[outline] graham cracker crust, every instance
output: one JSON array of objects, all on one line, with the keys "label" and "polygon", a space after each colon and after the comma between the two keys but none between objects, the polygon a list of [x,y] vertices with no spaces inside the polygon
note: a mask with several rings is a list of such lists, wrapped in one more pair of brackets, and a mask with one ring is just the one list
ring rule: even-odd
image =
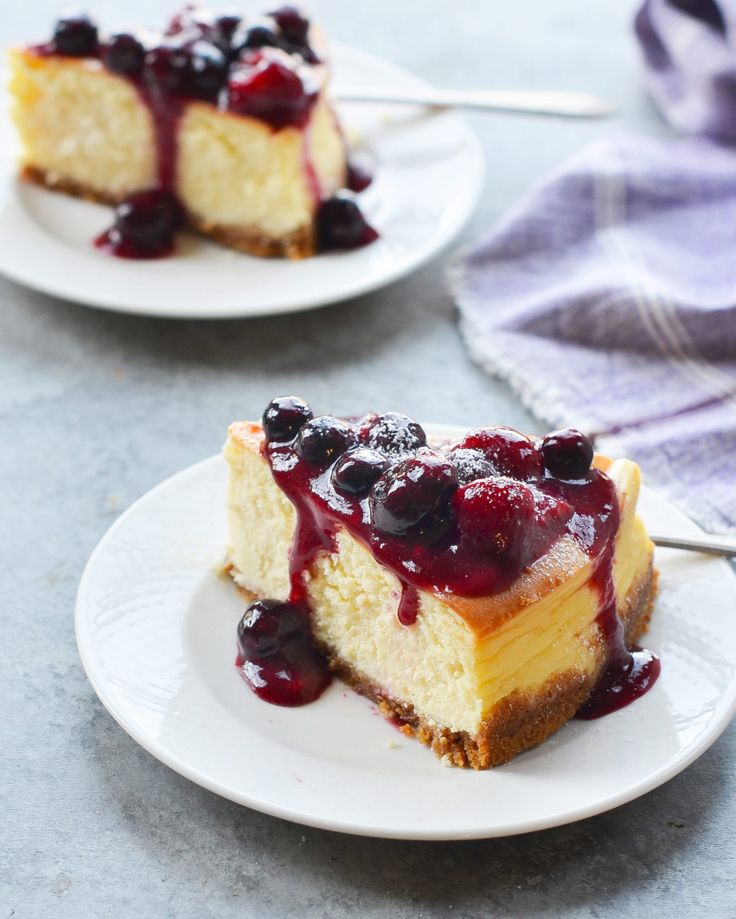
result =
[{"label": "graham cracker crust", "polygon": [[[216,224],[189,214],[186,220],[189,229],[224,246],[244,253],[261,257],[300,259],[312,256],[316,253],[316,239],[314,228],[311,224],[276,240],[248,228]],[[93,202],[113,206],[120,202],[120,197],[107,194],[64,177],[54,175],[36,167],[26,165],[20,170],[21,179],[48,189]]]},{"label": "graham cracker crust", "polygon": [[[319,645],[333,673],[359,693],[377,704],[382,715],[397,723],[404,735],[416,737],[439,757],[456,766],[484,770],[506,763],[520,753],[539,745],[572,718],[589,696],[606,663],[606,651],[601,638],[598,669],[590,675],[575,670],[554,675],[533,693],[515,692],[502,699],[494,708],[477,733],[455,732],[432,722],[417,713],[411,705],[395,699],[324,645]],[[648,627],[653,609],[658,575],[651,561],[648,570],[630,588],[623,608],[618,611],[624,625],[626,642],[630,646],[635,644]],[[238,591],[251,602],[254,598],[253,594],[238,585]],[[232,574],[233,566],[229,564],[225,570]]]}]

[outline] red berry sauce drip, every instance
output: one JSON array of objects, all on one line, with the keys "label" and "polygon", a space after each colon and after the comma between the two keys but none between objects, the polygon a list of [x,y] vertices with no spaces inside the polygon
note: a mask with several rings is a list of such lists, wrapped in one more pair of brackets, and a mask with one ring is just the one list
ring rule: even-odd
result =
[{"label": "red berry sauce drip", "polygon": [[630,649],[626,647],[623,627],[616,611],[616,597],[612,571],[614,547],[612,541],[604,549],[597,561],[593,579],[599,589],[601,600],[597,622],[608,651],[607,664],[592,694],[578,712],[576,717],[586,720],[596,719],[625,707],[647,692],[655,683],[660,673],[661,665],[659,658],[651,651],[635,647]]},{"label": "red berry sauce drip", "polygon": [[494,595],[508,588],[563,535],[570,535],[595,562],[593,581],[600,591],[600,608],[597,621],[608,650],[608,663],[598,687],[580,717],[597,717],[631,702],[649,689],[658,676],[659,662],[648,652],[627,650],[617,613],[612,564],[619,519],[618,497],[611,479],[591,466],[593,447],[578,431],[555,432],[540,443],[508,428],[487,428],[471,432],[458,443],[429,448],[423,429],[407,416],[390,413],[370,415],[354,423],[327,416],[314,418],[307,404],[293,396],[274,400],[264,413],[264,452],[276,482],[295,507],[297,522],[290,558],[291,602],[306,605],[305,576],[320,554],[335,551],[338,528],[343,528],[370,550],[376,559],[396,575],[402,588],[397,614],[403,626],[412,627],[419,613],[419,591],[466,597]]}]

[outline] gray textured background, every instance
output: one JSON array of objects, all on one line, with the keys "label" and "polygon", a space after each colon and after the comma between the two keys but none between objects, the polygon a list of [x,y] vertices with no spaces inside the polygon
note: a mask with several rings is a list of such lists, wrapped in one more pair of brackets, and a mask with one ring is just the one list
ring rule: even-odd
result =
[{"label": "gray textured background", "polygon": [[[179,777],[145,753],[105,713],[82,673],[72,634],[75,587],[90,551],[119,512],[164,477],[218,450],[230,419],[257,415],[272,393],[297,390],[320,409],[351,413],[391,406],[437,421],[477,423],[490,420],[536,429],[505,385],[490,380],[468,362],[458,338],[453,306],[444,289],[440,262],[385,291],[330,309],[286,318],[207,324],[126,318],[52,300],[0,279],[0,451],[2,672],[0,862],[0,915],[21,917],[430,916],[734,915],[736,734],[733,728],[684,774],[633,804],[572,826],[507,840],[446,844],[419,844],[352,838],[292,825],[225,802]],[[312,5],[334,37],[383,55],[440,84],[586,88],[603,94],[622,108],[617,123],[578,124],[496,116],[474,117],[490,165],[486,192],[464,240],[474,239],[547,170],[589,140],[619,129],[663,130],[642,93],[630,24],[635,3],[618,0],[518,0],[514,3],[373,0],[370,4],[315,0]],[[2,4],[0,44],[44,37],[60,0]],[[153,21],[174,3],[89,0],[107,24]]]}]

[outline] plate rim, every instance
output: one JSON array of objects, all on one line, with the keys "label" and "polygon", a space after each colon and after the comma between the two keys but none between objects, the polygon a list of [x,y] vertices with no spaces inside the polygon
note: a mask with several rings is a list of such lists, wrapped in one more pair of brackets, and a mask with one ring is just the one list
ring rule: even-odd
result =
[{"label": "plate rim", "polygon": [[[466,226],[478,206],[485,185],[487,170],[485,155],[479,136],[465,117],[456,111],[449,111],[469,158],[471,167],[466,170],[467,189],[452,222],[443,235],[431,241],[424,249],[410,250],[409,254],[370,280],[359,283],[360,273],[356,271],[354,281],[343,290],[321,295],[303,295],[296,300],[292,297],[274,305],[212,309],[205,311],[197,307],[163,306],[159,303],[130,306],[123,297],[114,295],[118,288],[112,279],[101,278],[95,291],[75,291],[72,285],[47,281],[43,272],[34,271],[31,266],[18,265],[16,258],[0,256],[0,274],[29,290],[94,309],[129,315],[168,319],[221,321],[286,315],[296,312],[309,311],[349,301],[387,287],[421,269],[448,248]],[[431,88],[431,84],[408,69],[392,61],[344,42],[334,41],[330,44],[336,56],[342,54],[383,72],[399,81],[420,88]],[[18,189],[17,162],[13,155],[0,158],[0,183],[13,193]],[[6,104],[1,116],[12,131],[10,113]],[[5,70],[0,68],[0,86],[7,83]],[[52,237],[52,245],[61,243]],[[175,304],[175,291],[170,302]],[[349,259],[351,253],[340,255]]]},{"label": "plate rim", "polygon": [[[84,615],[92,572],[96,562],[129,516],[139,510],[139,505],[155,493],[168,487],[179,477],[195,474],[199,468],[225,462],[222,454],[218,453],[197,462],[167,477],[140,496],[110,525],[89,556],[77,590],[75,606],[75,633],[78,650],[85,673],[97,697],[118,725],[137,743],[156,759],[180,775],[211,792],[240,805],[300,825],[365,837],[419,841],[454,841],[509,837],[563,826],[607,812],[628,803],[661,786],[683,771],[711,747],[720,737],[736,715],[736,682],[730,703],[707,733],[692,746],[681,751],[665,766],[611,794],[592,803],[567,810],[564,815],[499,825],[484,829],[445,831],[417,828],[385,829],[335,817],[319,817],[268,801],[231,787],[195,768],[163,747],[157,747],[146,735],[129,722],[124,713],[118,711],[94,671],[92,647],[84,630]],[[692,533],[703,532],[700,527],[664,496],[643,484],[642,489],[655,494],[657,499],[676,509],[689,522]],[[465,428],[454,425],[433,424],[424,426],[444,436],[455,436]],[[716,559],[724,571],[736,580],[733,568],[724,559]]]}]

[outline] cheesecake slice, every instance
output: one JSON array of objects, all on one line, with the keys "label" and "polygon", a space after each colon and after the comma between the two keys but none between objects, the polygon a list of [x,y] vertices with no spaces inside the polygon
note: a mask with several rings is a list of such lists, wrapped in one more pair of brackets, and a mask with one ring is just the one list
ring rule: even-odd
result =
[{"label": "cheesecake slice", "polygon": [[303,401],[291,397],[273,400],[260,423],[239,422],[231,425],[224,453],[229,465],[229,573],[252,604],[241,622],[239,665],[252,688],[269,700],[291,705],[318,696],[328,681],[318,672],[317,655],[304,647],[306,634],[325,659],[331,671],[378,704],[382,711],[452,764],[488,769],[541,742],[577,713],[589,718],[617,708],[645,692],[655,681],[660,663],[649,651],[630,650],[648,624],[654,596],[653,546],[636,511],[641,476],[635,463],[594,455],[589,440],[574,429],[556,433],[540,441],[503,427],[476,429],[457,442],[428,442],[422,427],[403,415],[387,413],[349,422],[326,416],[315,418]]},{"label": "cheesecake slice", "polygon": [[21,175],[25,179],[59,191],[118,206],[115,226],[98,243],[116,255],[151,258],[171,252],[174,232],[183,224],[225,245],[255,255],[301,258],[324,248],[365,244],[376,237],[345,188],[349,178],[346,147],[338,119],[328,96],[329,76],[326,45],[320,32],[297,8],[284,6],[257,20],[231,14],[216,16],[204,7],[189,5],[161,32],[101,34],[89,17],[73,16],[58,21],[51,42],[10,51],[10,83],[14,117],[22,144]]}]

